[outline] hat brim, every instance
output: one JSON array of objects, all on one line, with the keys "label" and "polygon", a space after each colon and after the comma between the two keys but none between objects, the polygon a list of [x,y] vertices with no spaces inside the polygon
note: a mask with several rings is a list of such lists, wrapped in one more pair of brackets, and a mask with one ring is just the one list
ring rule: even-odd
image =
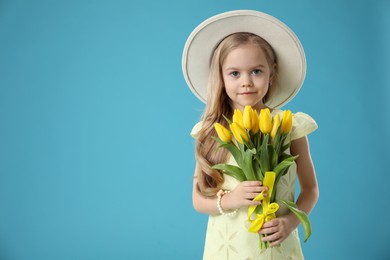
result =
[{"label": "hat brim", "polygon": [[248,10],[237,10],[219,14],[208,19],[203,22],[193,30],[187,40],[183,51],[182,62],[182,68],[185,80],[193,93],[203,102],[206,103],[208,79],[209,73],[209,64],[211,56],[214,50],[223,39],[229,35],[240,32],[247,32],[255,34],[263,38],[272,46],[277,57],[278,75],[278,79],[272,86],[272,94],[266,104],[274,109],[283,106],[293,98],[302,86],[306,73],[306,60],[303,48],[298,38],[290,28],[279,20],[272,16],[258,11]]}]

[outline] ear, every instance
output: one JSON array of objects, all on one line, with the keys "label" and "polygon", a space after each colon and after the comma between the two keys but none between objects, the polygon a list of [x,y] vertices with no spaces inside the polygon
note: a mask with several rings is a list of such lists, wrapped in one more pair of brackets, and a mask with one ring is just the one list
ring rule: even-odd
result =
[{"label": "ear", "polygon": [[269,76],[269,81],[272,85],[272,81],[273,81],[276,74],[277,65],[278,64],[274,63],[271,69],[270,78]]}]

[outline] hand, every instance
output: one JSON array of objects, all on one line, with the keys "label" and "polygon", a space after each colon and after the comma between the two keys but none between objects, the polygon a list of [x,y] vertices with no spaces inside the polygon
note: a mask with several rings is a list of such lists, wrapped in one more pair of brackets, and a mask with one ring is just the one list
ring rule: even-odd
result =
[{"label": "hand", "polygon": [[276,218],[263,224],[263,227],[259,230],[258,234],[264,234],[268,235],[264,237],[262,239],[263,242],[271,242],[270,246],[273,247],[278,245],[284,241],[298,225],[299,223],[298,219],[293,215],[292,214],[285,216]]},{"label": "hand", "polygon": [[[221,200],[221,207],[225,210],[229,210],[236,209],[240,208],[244,206],[256,205],[260,205],[262,201],[253,201],[253,199],[260,193],[269,189],[262,185],[261,181],[245,181],[238,184],[236,188],[229,193],[224,195]],[[266,192],[262,193],[265,197],[267,196]]]}]

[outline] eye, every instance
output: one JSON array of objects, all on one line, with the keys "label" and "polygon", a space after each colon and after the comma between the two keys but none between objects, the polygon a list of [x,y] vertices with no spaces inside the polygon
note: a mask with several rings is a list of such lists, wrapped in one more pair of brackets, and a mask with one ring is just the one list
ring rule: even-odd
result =
[{"label": "eye", "polygon": [[263,72],[259,69],[256,69],[252,71],[253,76],[254,75],[258,75],[262,73]]},{"label": "eye", "polygon": [[238,71],[233,71],[228,74],[234,77],[238,77],[240,75]]}]

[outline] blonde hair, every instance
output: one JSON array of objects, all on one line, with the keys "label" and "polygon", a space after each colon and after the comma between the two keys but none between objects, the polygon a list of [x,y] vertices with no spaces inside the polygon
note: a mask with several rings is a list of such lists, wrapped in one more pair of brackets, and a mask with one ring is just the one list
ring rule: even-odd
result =
[{"label": "blonde hair", "polygon": [[[228,128],[228,124],[222,115],[232,118],[233,112],[232,104],[224,88],[224,84],[222,76],[222,66],[228,54],[233,50],[245,44],[255,44],[264,51],[267,62],[274,74],[273,78],[275,81],[276,67],[276,56],[271,46],[262,38],[254,34],[242,32],[244,33],[237,33],[227,36],[215,49],[210,62],[210,66],[206,107],[202,116],[202,128],[198,133],[195,153],[198,164],[201,170],[200,175],[197,176],[197,183],[198,189],[204,196],[214,196],[221,187],[224,181],[223,174],[217,170],[211,169],[212,165],[225,162],[228,158],[228,153],[226,149],[218,149],[218,143],[210,137],[217,136],[214,127],[214,123],[218,122]],[[267,100],[270,91],[268,91],[265,99]]]}]

